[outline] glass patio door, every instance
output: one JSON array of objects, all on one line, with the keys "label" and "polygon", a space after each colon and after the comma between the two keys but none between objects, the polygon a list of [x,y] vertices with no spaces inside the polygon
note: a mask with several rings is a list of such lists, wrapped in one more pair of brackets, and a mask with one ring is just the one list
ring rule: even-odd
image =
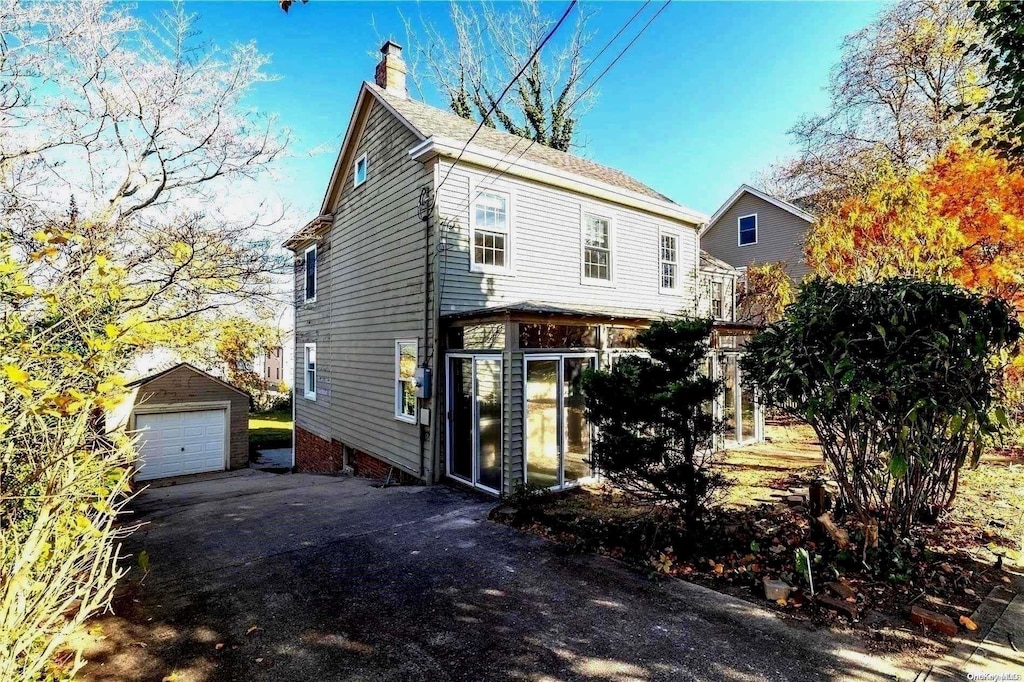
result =
[{"label": "glass patio door", "polygon": [[581,385],[583,370],[595,367],[595,358],[591,356],[543,356],[525,358],[525,437],[526,479],[528,483],[548,488],[559,488],[590,475],[589,459],[591,446],[591,427],[586,417]]},{"label": "glass patio door", "polygon": [[448,395],[448,471],[450,475],[478,487],[497,493],[501,492],[502,448],[502,391],[501,358],[493,356],[461,356],[449,356]]}]

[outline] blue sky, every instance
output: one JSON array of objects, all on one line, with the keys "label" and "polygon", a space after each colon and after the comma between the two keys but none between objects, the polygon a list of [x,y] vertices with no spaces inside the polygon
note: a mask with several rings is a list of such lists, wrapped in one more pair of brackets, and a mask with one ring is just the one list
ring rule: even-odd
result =
[{"label": "blue sky", "polygon": [[[711,214],[740,184],[794,151],[786,132],[800,116],[826,108],[829,70],[837,60],[843,36],[864,26],[880,11],[881,3],[675,2],[663,13],[598,85],[599,97],[580,125],[580,134],[588,143],[584,154],[593,160],[621,169],[685,205]],[[439,26],[446,26],[447,2],[399,3],[313,0],[284,14],[273,0],[249,2],[185,2],[185,9],[198,14],[203,38],[223,46],[251,40],[272,57],[271,71],[281,79],[261,86],[249,104],[278,115],[294,134],[296,156],[283,164],[278,189],[302,215],[293,217],[301,223],[316,214],[361,81],[372,79],[379,36],[404,37],[400,14],[430,17]],[[595,53],[639,7],[630,2],[589,2],[586,6],[598,10],[591,23]],[[661,3],[654,2],[600,61],[609,62]],[[147,18],[167,5],[152,1],[139,6],[138,13]],[[566,4],[553,1],[545,9],[559,14]],[[424,93],[432,104],[445,106],[434,93]],[[604,66],[598,63],[588,77],[599,75]],[[309,156],[305,150],[328,149]]]}]

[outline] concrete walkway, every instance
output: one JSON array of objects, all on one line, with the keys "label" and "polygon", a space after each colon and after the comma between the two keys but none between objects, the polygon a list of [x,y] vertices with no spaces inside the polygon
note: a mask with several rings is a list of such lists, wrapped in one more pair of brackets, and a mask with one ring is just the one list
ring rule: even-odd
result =
[{"label": "concrete walkway", "polygon": [[1024,679],[1024,582],[1024,577],[1016,574],[1013,587],[999,586],[993,589],[972,616],[979,629],[974,633],[964,632],[956,638],[954,646],[941,660],[937,662],[924,682],[954,682],[962,680],[997,680]]},{"label": "concrete walkway", "polygon": [[646,682],[656,680],[891,680],[893,671],[841,634],[793,626],[751,604],[681,581],[654,582],[607,559],[566,554],[558,544],[484,520],[495,501],[444,486],[375,488],[366,480],[304,475],[276,475],[252,471],[247,474],[146,491],[136,503],[137,518],[147,524],[126,542],[131,553],[148,552],[151,572],[143,578],[138,568],[119,591],[115,614],[99,621],[104,635],[90,638],[82,680],[173,680],[180,682],[223,680],[364,680],[368,681],[597,680],[608,682]]},{"label": "concrete walkway", "polygon": [[251,463],[251,467],[262,470],[269,469],[289,469],[293,466],[292,457],[292,448],[276,448],[272,449],[259,450],[257,454],[257,459]]}]

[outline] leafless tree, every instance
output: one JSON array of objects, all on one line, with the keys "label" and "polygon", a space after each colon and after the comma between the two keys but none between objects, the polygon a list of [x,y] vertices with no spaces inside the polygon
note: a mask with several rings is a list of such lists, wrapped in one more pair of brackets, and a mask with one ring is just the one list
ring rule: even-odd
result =
[{"label": "leafless tree", "polygon": [[0,228],[13,243],[25,240],[38,225],[64,221],[70,201],[82,224],[104,225],[104,239],[115,246],[138,287],[136,301],[158,319],[187,315],[242,299],[270,295],[270,275],[281,265],[258,235],[269,236],[275,216],[257,200],[245,204],[285,152],[290,137],[275,118],[249,109],[243,101],[253,88],[272,79],[266,72],[267,59],[251,43],[223,50],[200,40],[193,17],[177,4],[154,23],[142,22],[123,8],[105,0],[87,0],[71,3],[42,3],[0,0],[0,210],[4,216]]},{"label": "leafless tree", "polygon": [[818,208],[869,183],[879,162],[899,170],[917,167],[953,142],[977,131],[982,117],[962,114],[966,106],[984,99],[983,66],[969,47],[984,38],[964,0],[901,0],[881,13],[871,24],[844,39],[841,60],[833,71],[829,88],[831,106],[827,114],[804,117],[791,130],[801,150],[795,158],[775,166],[762,181],[770,190],[788,198],[805,197]]},{"label": "leafless tree", "polygon": [[556,35],[536,59],[530,63],[501,102],[496,102],[503,89],[522,69],[556,22],[537,0],[523,0],[511,7],[497,5],[490,0],[477,4],[451,3],[449,14],[454,41],[428,20],[405,20],[406,38],[410,45],[410,74],[421,93],[423,82],[417,68],[422,64],[429,79],[446,97],[452,111],[465,118],[480,120],[485,124],[563,151],[573,147],[576,123],[592,102],[594,92],[589,92],[574,105],[587,63],[584,53],[593,35],[587,27],[592,12],[579,10],[574,26],[566,35]]}]

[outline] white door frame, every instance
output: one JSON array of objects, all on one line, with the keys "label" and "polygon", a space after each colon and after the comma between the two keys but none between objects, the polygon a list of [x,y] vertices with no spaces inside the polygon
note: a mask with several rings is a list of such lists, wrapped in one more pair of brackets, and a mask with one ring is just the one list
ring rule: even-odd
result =
[{"label": "white door frame", "polygon": [[[499,465],[500,476],[499,489],[504,479],[505,448],[504,437],[504,364],[502,355],[497,353],[447,353],[446,358],[445,376],[446,380],[446,475],[456,481],[497,495],[501,495],[501,490],[491,488],[479,482],[479,408],[477,398],[476,364],[478,360],[496,361],[499,366],[499,388],[502,406],[499,431],[502,435],[501,454]],[[453,473],[452,466],[454,439],[452,435],[454,429],[451,417],[453,408],[452,359],[470,359],[472,397],[472,476],[473,480],[468,480]]]},{"label": "white door frame", "polygon": [[[582,352],[550,353],[526,353],[523,358],[522,391],[523,398],[522,411],[523,432],[522,436],[523,450],[523,484],[528,483],[528,430],[526,425],[528,402],[528,365],[530,361],[557,360],[557,399],[558,431],[557,437],[558,447],[558,482],[548,490],[562,490],[578,486],[581,482],[594,479],[592,466],[592,475],[584,479],[579,479],[566,483],[564,479],[564,451],[565,447],[564,398],[564,359],[581,357],[593,359],[594,363],[593,368],[598,367],[598,354],[592,351]],[[593,426],[590,425],[591,431],[593,437]]]},{"label": "white door frame", "polygon": [[[721,374],[721,359],[726,356],[732,356],[735,361],[733,406],[735,426],[735,438],[729,439],[722,436],[722,448],[740,447],[761,441],[763,437],[763,428],[760,413],[761,407],[756,395],[756,391],[752,393],[753,408],[754,434],[751,439],[743,439],[742,390],[742,369],[739,364],[739,360],[745,353],[740,349],[716,349],[712,364],[715,372],[714,378],[725,381]],[[715,399],[717,418],[721,419],[725,406],[724,392]]]}]

